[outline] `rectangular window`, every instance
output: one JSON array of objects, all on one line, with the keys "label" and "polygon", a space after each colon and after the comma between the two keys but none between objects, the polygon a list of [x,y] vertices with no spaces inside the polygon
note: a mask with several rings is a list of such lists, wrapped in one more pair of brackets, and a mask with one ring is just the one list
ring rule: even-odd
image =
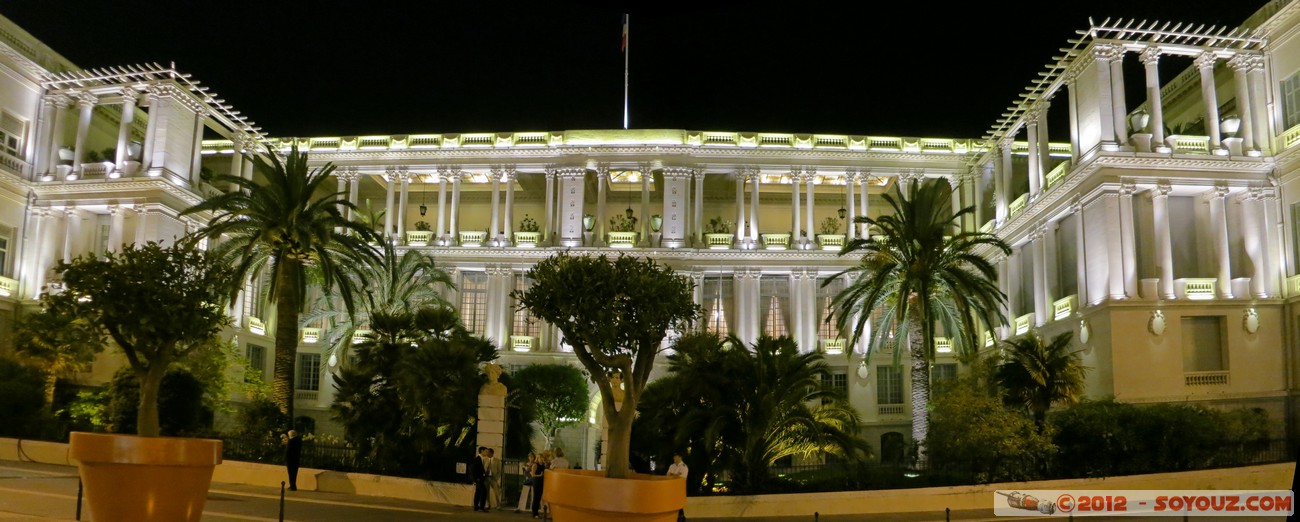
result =
[{"label": "rectangular window", "polygon": [[1283,108],[1284,124],[1283,126],[1285,130],[1300,124],[1300,71],[1289,77],[1281,83],[1281,96]]},{"label": "rectangular window", "polygon": [[948,382],[955,381],[957,377],[957,363],[942,363],[933,365],[932,370],[932,383]]},{"label": "rectangular window", "polygon": [[1293,258],[1294,267],[1293,274],[1300,273],[1300,202],[1290,204],[1290,210],[1292,237]]},{"label": "rectangular window", "polygon": [[255,374],[261,376],[265,376],[266,356],[266,347],[258,345],[248,344],[246,350],[246,357],[248,360],[248,367],[245,374]]},{"label": "rectangular window", "polygon": [[899,405],[903,404],[902,385],[902,368],[891,365],[881,365],[877,367],[877,401],[878,405]]},{"label": "rectangular window", "polygon": [[[848,378],[847,371],[843,369],[832,369],[831,373],[822,375],[821,382],[823,389],[827,389],[834,390],[842,396],[847,398],[848,388]],[[823,399],[822,403],[826,405],[829,401]]]},{"label": "rectangular window", "polygon": [[310,391],[319,391],[321,355],[312,353],[304,353],[298,355],[297,382],[297,390]]},{"label": "rectangular window", "polygon": [[817,301],[820,312],[818,316],[818,335],[820,339],[834,339],[844,337],[836,326],[837,319],[834,315],[833,299],[844,287],[842,279],[837,279],[826,285],[826,281],[830,278],[823,278],[818,280],[817,290],[818,294]]},{"label": "rectangular window", "polygon": [[706,331],[713,332],[724,337],[731,333],[729,325],[733,324],[735,319],[732,309],[733,289],[731,276],[705,276],[703,292],[703,302],[706,314],[704,325]]},{"label": "rectangular window", "polygon": [[1225,318],[1221,316],[1186,316],[1181,318],[1181,328],[1184,368],[1184,372],[1208,372],[1229,370],[1223,343],[1223,334]]},{"label": "rectangular window", "polygon": [[12,114],[6,111],[0,112],[0,137],[3,141],[3,152],[8,155],[15,158],[24,159],[24,146],[28,125],[27,121]]},{"label": "rectangular window", "polygon": [[487,291],[487,274],[480,272],[467,272],[462,275],[460,284],[461,296],[460,310],[461,318],[466,328],[475,335],[485,335],[486,331]]},{"label": "rectangular window", "polygon": [[[541,329],[541,322],[524,309],[516,309],[514,312],[514,318],[511,333],[513,335],[539,337]],[[518,275],[516,279],[516,284],[515,289],[520,292],[525,291],[533,285],[532,280],[523,275]]]},{"label": "rectangular window", "polygon": [[763,334],[772,337],[789,336],[787,315],[790,283],[788,278],[783,276],[763,276],[760,280],[760,298],[757,304]]},{"label": "rectangular window", "polygon": [[7,275],[9,272],[8,267],[10,244],[10,237],[7,232],[0,231],[0,275]]}]

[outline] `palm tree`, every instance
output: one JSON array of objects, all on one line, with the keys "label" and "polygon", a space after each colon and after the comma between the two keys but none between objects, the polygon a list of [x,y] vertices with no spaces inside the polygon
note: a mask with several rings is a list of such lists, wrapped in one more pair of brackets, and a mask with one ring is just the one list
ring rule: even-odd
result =
[{"label": "palm tree", "polygon": [[1048,344],[1040,335],[1032,334],[1004,342],[1004,354],[995,374],[995,380],[1003,391],[1007,402],[1024,407],[1030,411],[1040,432],[1044,431],[1046,414],[1054,403],[1074,404],[1078,401],[1085,389],[1085,378],[1089,368],[1082,365],[1079,350],[1069,350],[1073,332],[1065,332],[1053,338]]},{"label": "palm tree", "polygon": [[[759,488],[769,479],[769,468],[782,458],[796,456],[807,458],[829,453],[845,456],[854,461],[865,457],[870,451],[865,441],[857,436],[860,420],[843,393],[823,384],[830,371],[820,352],[800,353],[791,337],[761,337],[749,348],[733,336],[728,349],[715,334],[687,334],[675,345],[676,353],[671,355],[666,388],[678,390],[676,398],[666,396],[667,404],[646,403],[642,413],[648,415],[661,408],[680,413],[672,442],[677,451],[694,442],[708,465],[706,472],[719,462],[732,470],[737,489],[749,491]],[[652,425],[667,419],[651,417],[646,429],[662,431]]]},{"label": "palm tree", "polygon": [[[221,241],[213,250],[236,268],[236,282],[268,272],[272,282],[266,298],[276,305],[275,351],[271,400],[292,419],[293,413],[294,362],[299,338],[299,317],[306,299],[309,270],[318,272],[324,288],[335,287],[348,310],[353,310],[356,279],[347,276],[349,271],[374,259],[377,255],[367,242],[377,238],[373,230],[345,216],[345,210],[356,208],[338,192],[331,192],[321,186],[335,169],[332,164],[310,169],[307,155],[295,146],[282,161],[274,150],[269,153],[270,162],[256,155],[256,164],[264,179],[250,179],[220,174],[213,177],[215,183],[229,183],[243,190],[215,195],[184,211],[182,215],[211,212],[215,215],[199,235]],[[240,289],[236,286],[231,293],[235,296]]]},{"label": "palm tree", "polygon": [[359,307],[355,314],[338,307],[338,296],[331,292],[324,293],[310,306],[311,312],[304,314],[302,321],[303,327],[324,320],[329,326],[325,334],[326,358],[334,355],[343,360],[357,330],[367,324],[372,315],[382,313],[397,314],[431,308],[453,308],[439,290],[442,288],[456,289],[455,285],[448,273],[436,265],[432,256],[420,251],[409,251],[399,255],[391,242],[385,242],[380,256],[347,273],[353,288],[360,288]]},{"label": "palm tree", "polygon": [[[1010,254],[1010,247],[994,234],[959,230],[960,217],[975,211],[973,206],[951,213],[951,189],[945,181],[932,178],[921,183],[909,183],[884,197],[894,213],[876,218],[861,216],[854,221],[877,229],[876,234],[849,242],[838,255],[861,255],[860,263],[836,275],[851,275],[853,282],[834,297],[835,321],[841,332],[852,326],[851,343],[858,342],[874,312],[879,317],[868,354],[894,342],[896,361],[905,346],[911,359],[912,437],[918,449],[918,468],[926,465],[924,446],[928,430],[929,375],[934,353],[936,326],[941,326],[961,355],[971,357],[978,351],[979,334],[992,326],[1007,323],[1002,307],[1006,298],[996,285],[996,269],[983,255],[990,250]],[[907,335],[891,335],[896,330]]]}]

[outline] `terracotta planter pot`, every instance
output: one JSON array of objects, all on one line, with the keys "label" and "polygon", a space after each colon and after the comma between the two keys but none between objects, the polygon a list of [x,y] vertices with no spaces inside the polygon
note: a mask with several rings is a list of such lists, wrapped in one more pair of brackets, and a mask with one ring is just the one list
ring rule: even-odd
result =
[{"label": "terracotta planter pot", "polygon": [[73,432],[71,436],[70,457],[77,460],[92,518],[95,522],[185,521],[198,522],[201,518],[214,467],[221,462],[222,443],[218,440],[183,438],[151,437]]},{"label": "terracotta planter pot", "polygon": [[551,512],[556,522],[600,522],[612,520],[648,522],[676,522],[678,511],[686,505],[686,481],[679,477],[635,474],[625,479],[610,479],[605,476],[606,471],[565,469],[561,470],[547,470],[545,475],[543,497],[550,505]]}]

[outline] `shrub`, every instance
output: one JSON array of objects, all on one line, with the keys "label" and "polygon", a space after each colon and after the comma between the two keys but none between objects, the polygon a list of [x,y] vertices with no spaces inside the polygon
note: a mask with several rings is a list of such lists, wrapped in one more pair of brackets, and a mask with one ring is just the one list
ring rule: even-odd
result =
[{"label": "shrub", "polygon": [[733,223],[724,219],[720,216],[711,218],[705,227],[705,233],[712,234],[728,234],[732,233]]},{"label": "shrub", "polygon": [[45,430],[47,417],[43,414],[44,404],[45,374],[37,368],[24,365],[15,360],[7,358],[0,358],[0,436],[26,438],[35,437]]},{"label": "shrub", "polygon": [[[183,369],[173,368],[164,375],[159,389],[159,417],[161,434],[165,436],[190,436],[206,434],[210,430],[213,413],[204,403],[204,386],[196,377]],[[108,423],[110,431],[118,433],[135,433],[137,415],[139,408],[139,382],[134,372],[127,366],[116,373],[109,387]]]},{"label": "shrub", "polygon": [[937,470],[968,474],[978,483],[1035,479],[1040,476],[1056,451],[1049,437],[1040,434],[1032,420],[1005,406],[999,397],[989,392],[986,386],[970,378],[965,378],[935,394],[932,400],[931,426],[927,443],[927,453]]}]

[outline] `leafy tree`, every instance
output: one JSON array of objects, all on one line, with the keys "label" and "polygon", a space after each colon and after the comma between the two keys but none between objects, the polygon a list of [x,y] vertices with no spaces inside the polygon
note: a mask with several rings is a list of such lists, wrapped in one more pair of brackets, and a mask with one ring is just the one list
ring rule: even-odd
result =
[{"label": "leafy tree", "polygon": [[57,380],[85,369],[93,362],[95,355],[104,349],[105,341],[102,330],[86,318],[67,313],[68,309],[56,309],[49,307],[49,293],[42,296],[43,308],[37,312],[26,316],[19,322],[16,332],[16,353],[25,360],[32,361],[45,371],[44,402],[47,411],[53,407]]},{"label": "leafy tree", "polygon": [[729,350],[715,334],[687,334],[675,344],[675,353],[669,356],[669,374],[655,384],[658,392],[641,404],[643,421],[637,424],[653,434],[669,435],[667,456],[685,449],[700,453],[706,465],[694,480],[698,481],[720,464],[732,473],[737,491],[758,491],[769,479],[769,468],[780,459],[792,456],[811,458],[833,453],[858,462],[871,453],[868,444],[858,436],[859,418],[843,393],[822,385],[830,370],[820,353],[800,353],[791,337],[760,337],[749,350],[734,336]]},{"label": "leafy tree", "polygon": [[586,410],[587,402],[587,380],[582,371],[572,366],[561,364],[534,364],[515,372],[512,378],[513,390],[519,390],[521,406],[532,411],[537,421],[542,426],[547,448],[553,447],[553,441],[559,429],[578,424]]},{"label": "leafy tree", "polygon": [[414,313],[377,313],[371,317],[371,332],[356,348],[357,363],[344,368],[335,380],[338,391],[330,412],[344,427],[347,440],[357,446],[361,455],[372,460],[381,469],[414,472],[428,471],[433,461],[455,462],[445,458],[472,446],[478,391],[486,380],[478,367],[496,358],[496,348],[486,339],[473,336],[464,329],[454,311],[432,307]]},{"label": "leafy tree", "polygon": [[1078,350],[1069,350],[1073,332],[1066,332],[1053,338],[1050,343],[1045,343],[1041,335],[1031,334],[1004,342],[1005,351],[996,373],[996,381],[1005,394],[1008,403],[1027,408],[1040,432],[1046,431],[1046,416],[1053,403],[1074,404],[1081,398],[1085,388],[1085,379],[1088,368],[1082,365]]},{"label": "leafy tree", "polygon": [[25,365],[12,358],[0,356],[0,436],[24,438],[32,436],[32,431],[40,421],[43,405],[43,389],[45,385],[45,377],[40,369]]},{"label": "leafy tree", "polygon": [[[984,257],[986,251],[1010,254],[1010,247],[994,234],[960,231],[960,217],[974,212],[974,206],[951,213],[951,188],[944,180],[930,179],[920,183],[909,183],[884,197],[894,213],[876,218],[860,215],[854,221],[878,229],[873,235],[851,241],[841,250],[840,255],[861,255],[860,263],[836,275],[851,275],[854,281],[833,298],[834,320],[841,331],[852,326],[851,342],[858,342],[873,314],[879,316],[871,343],[873,352],[893,342],[897,359],[905,349],[911,359],[912,438],[918,449],[918,468],[926,465],[925,445],[929,426],[928,416],[930,364],[934,358],[936,327],[940,325],[960,354],[971,358],[978,350],[981,333],[993,325],[1006,324],[1002,308],[1006,296],[997,288],[995,267]],[[906,335],[890,336],[896,329]]]},{"label": "leafy tree", "polygon": [[88,254],[56,267],[66,286],[66,290],[48,298],[47,305],[58,313],[83,317],[100,327],[124,353],[140,384],[139,412],[136,432],[143,436],[159,436],[159,388],[169,368],[196,350],[212,345],[214,338],[229,321],[225,311],[226,297],[235,280],[233,270],[210,253],[199,249],[194,238],[184,238],[165,248],[157,242],[127,246],[121,252],[104,254],[104,260]]},{"label": "leafy tree", "polygon": [[[609,426],[609,444],[606,450],[607,477],[624,479],[630,471],[629,450],[632,422],[656,356],[669,329],[684,329],[703,312],[693,302],[693,283],[689,278],[675,274],[671,268],[651,260],[621,255],[613,260],[606,256],[578,256],[560,253],[538,263],[527,274],[535,282],[527,291],[511,293],[521,308],[527,309],[533,316],[557,326],[600,391],[603,411]],[[625,383],[620,407],[610,378],[619,374]]]},{"label": "leafy tree", "polygon": [[977,378],[963,377],[936,395],[932,404],[932,428],[929,441],[929,452],[936,469],[959,473],[971,477],[978,483],[1037,479],[1055,455],[1056,449],[1049,435],[1040,431],[1026,416],[1010,409]]},{"label": "leafy tree", "polygon": [[448,273],[436,265],[434,258],[423,251],[411,250],[399,255],[392,243],[385,242],[380,258],[368,259],[359,269],[348,273],[353,288],[360,289],[359,309],[354,314],[338,307],[339,297],[331,292],[325,292],[313,307],[314,311],[304,315],[303,324],[314,323],[323,319],[331,325],[325,336],[328,353],[324,356],[335,355],[341,360],[346,360],[347,351],[358,328],[368,323],[371,314],[412,312],[425,308],[448,308],[452,306],[439,291],[443,288],[455,289],[455,285]]},{"label": "leafy tree", "polygon": [[[228,183],[242,190],[214,195],[185,211],[181,215],[211,212],[213,217],[199,235],[221,241],[214,250],[225,261],[235,267],[236,282],[269,272],[272,284],[267,295],[268,301],[276,305],[275,351],[271,398],[293,419],[294,368],[299,334],[299,316],[306,301],[308,269],[319,271],[323,286],[335,288],[347,309],[352,312],[357,279],[347,276],[350,269],[364,264],[377,256],[367,242],[378,239],[371,229],[345,216],[345,210],[356,208],[339,192],[330,192],[324,184],[334,170],[332,163],[316,168],[309,167],[307,154],[294,147],[282,161],[276,152],[269,154],[270,162],[260,156],[254,156],[262,179],[251,179],[221,174],[213,176],[214,183]],[[232,285],[231,298],[238,294],[239,288]]]},{"label": "leafy tree", "polygon": [[[159,391],[159,404],[160,434],[166,436],[195,436],[209,432],[213,410],[205,404],[204,397],[205,393],[204,384],[196,375],[180,367],[173,367],[164,375]],[[123,368],[116,373],[108,388],[108,402],[107,420],[111,431],[118,433],[134,433],[137,427],[140,399],[139,378],[128,368]]]}]

